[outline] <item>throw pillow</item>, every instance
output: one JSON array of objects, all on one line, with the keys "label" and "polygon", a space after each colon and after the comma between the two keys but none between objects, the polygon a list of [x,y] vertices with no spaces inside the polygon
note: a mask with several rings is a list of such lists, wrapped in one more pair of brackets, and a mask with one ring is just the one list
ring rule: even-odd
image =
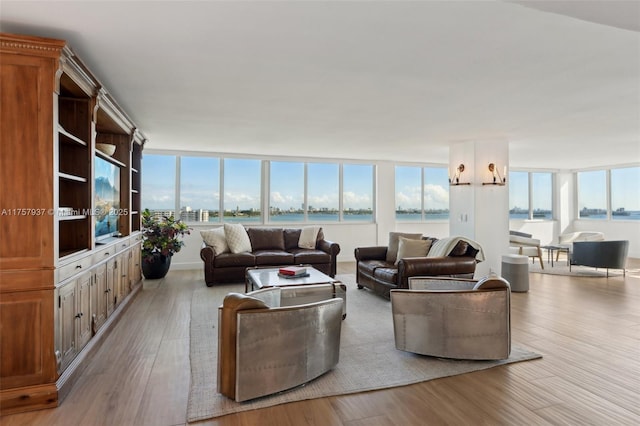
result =
[{"label": "throw pillow", "polygon": [[457,243],[454,247],[449,254],[449,256],[455,257],[464,256],[466,253],[469,246],[469,244],[465,241],[461,240],[457,242]]},{"label": "throw pillow", "polygon": [[298,247],[308,249],[316,249],[316,244],[317,238],[320,227],[314,226],[307,226],[302,228],[298,242]]},{"label": "throw pillow", "polygon": [[229,248],[227,243],[225,234],[224,227],[220,227],[209,230],[205,230],[199,231],[205,243],[213,248],[215,255],[229,252]]},{"label": "throw pillow", "polygon": [[232,253],[236,253],[251,252],[252,250],[251,243],[247,232],[242,224],[224,224],[224,231],[226,236],[226,240],[230,250]]},{"label": "throw pillow", "polygon": [[395,232],[389,232],[389,241],[387,249],[386,257],[386,261],[390,263],[396,263],[399,241],[399,237],[402,237],[410,239],[417,240],[422,238],[422,234],[405,233]]},{"label": "throw pillow", "polygon": [[396,266],[401,259],[411,257],[424,257],[428,252],[431,245],[431,240],[416,240],[410,239],[403,237],[399,237],[399,241],[397,257],[395,264]]}]

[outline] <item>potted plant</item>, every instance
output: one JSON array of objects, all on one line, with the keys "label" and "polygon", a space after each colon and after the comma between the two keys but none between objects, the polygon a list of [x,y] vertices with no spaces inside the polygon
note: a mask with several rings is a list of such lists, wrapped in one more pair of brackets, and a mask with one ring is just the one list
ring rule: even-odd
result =
[{"label": "potted plant", "polygon": [[154,279],[163,278],[168,272],[173,254],[179,252],[185,243],[180,239],[190,234],[190,228],[180,220],[176,220],[173,216],[165,216],[159,217],[152,215],[149,209],[145,209],[142,215],[142,265],[143,275],[148,279]]}]

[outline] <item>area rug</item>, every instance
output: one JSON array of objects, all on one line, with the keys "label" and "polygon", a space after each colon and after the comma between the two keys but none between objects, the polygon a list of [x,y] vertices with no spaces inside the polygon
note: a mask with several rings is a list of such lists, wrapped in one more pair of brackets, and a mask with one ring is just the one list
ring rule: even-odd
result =
[{"label": "area rug", "polygon": [[[607,270],[601,268],[599,269],[591,267],[576,265],[571,265],[571,271],[565,261],[561,260],[558,262],[554,262],[553,266],[549,263],[545,262],[545,268],[541,269],[539,263],[531,264],[529,266],[529,272],[536,273],[554,275],[559,275],[579,277],[594,277],[607,278]],[[608,278],[623,277],[623,271],[620,269],[610,269],[608,272]],[[626,269],[626,276],[636,277],[640,276],[640,269]]]},{"label": "area rug", "polygon": [[399,386],[486,369],[509,363],[540,358],[540,355],[513,344],[511,355],[506,361],[474,361],[448,360],[412,354],[395,349],[390,302],[366,290],[356,290],[354,275],[340,275],[336,277],[347,285],[347,316],[342,325],[340,359],[338,365],[328,373],[304,385],[288,391],[242,403],[237,403],[217,393],[217,309],[225,295],[230,291],[243,292],[244,285],[203,288],[194,291],[191,308],[190,345],[191,379],[187,416],[189,422],[222,416],[228,414],[271,406],[289,402],[381,389]]}]

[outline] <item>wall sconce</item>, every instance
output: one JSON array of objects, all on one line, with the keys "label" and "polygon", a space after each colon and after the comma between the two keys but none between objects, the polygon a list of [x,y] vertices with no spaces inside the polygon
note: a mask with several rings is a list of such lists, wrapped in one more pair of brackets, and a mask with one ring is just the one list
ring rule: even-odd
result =
[{"label": "wall sconce", "polygon": [[483,182],[483,185],[495,185],[504,186],[506,183],[507,166],[504,166],[503,176],[500,176],[497,166],[493,163],[489,163],[488,168],[492,175],[492,182]]},{"label": "wall sconce", "polygon": [[461,173],[465,170],[465,168],[464,164],[460,164],[455,170],[453,174],[453,176],[449,176],[449,181],[450,185],[454,186],[463,185],[471,185],[471,183],[469,182],[460,182],[460,177]]}]

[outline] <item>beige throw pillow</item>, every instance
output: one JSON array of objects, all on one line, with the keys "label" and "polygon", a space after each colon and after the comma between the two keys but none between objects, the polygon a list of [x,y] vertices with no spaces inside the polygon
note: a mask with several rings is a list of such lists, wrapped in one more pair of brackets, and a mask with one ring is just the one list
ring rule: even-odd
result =
[{"label": "beige throw pillow", "polygon": [[251,252],[252,250],[250,239],[247,232],[242,224],[224,224],[224,230],[226,238],[227,243],[231,252],[236,253]]},{"label": "beige throw pillow", "polygon": [[422,234],[405,233],[395,232],[389,232],[389,240],[386,257],[386,261],[390,263],[396,263],[399,241],[399,237],[404,237],[409,239],[418,240],[422,238]]},{"label": "beige throw pillow", "polygon": [[229,247],[227,243],[225,234],[224,227],[220,227],[209,230],[205,230],[199,231],[205,243],[213,248],[215,255],[229,252]]},{"label": "beige throw pillow", "polygon": [[428,252],[431,245],[431,240],[421,240],[410,239],[403,237],[399,237],[399,243],[398,248],[397,259],[394,264],[397,265],[401,259],[412,257],[424,257]]}]

